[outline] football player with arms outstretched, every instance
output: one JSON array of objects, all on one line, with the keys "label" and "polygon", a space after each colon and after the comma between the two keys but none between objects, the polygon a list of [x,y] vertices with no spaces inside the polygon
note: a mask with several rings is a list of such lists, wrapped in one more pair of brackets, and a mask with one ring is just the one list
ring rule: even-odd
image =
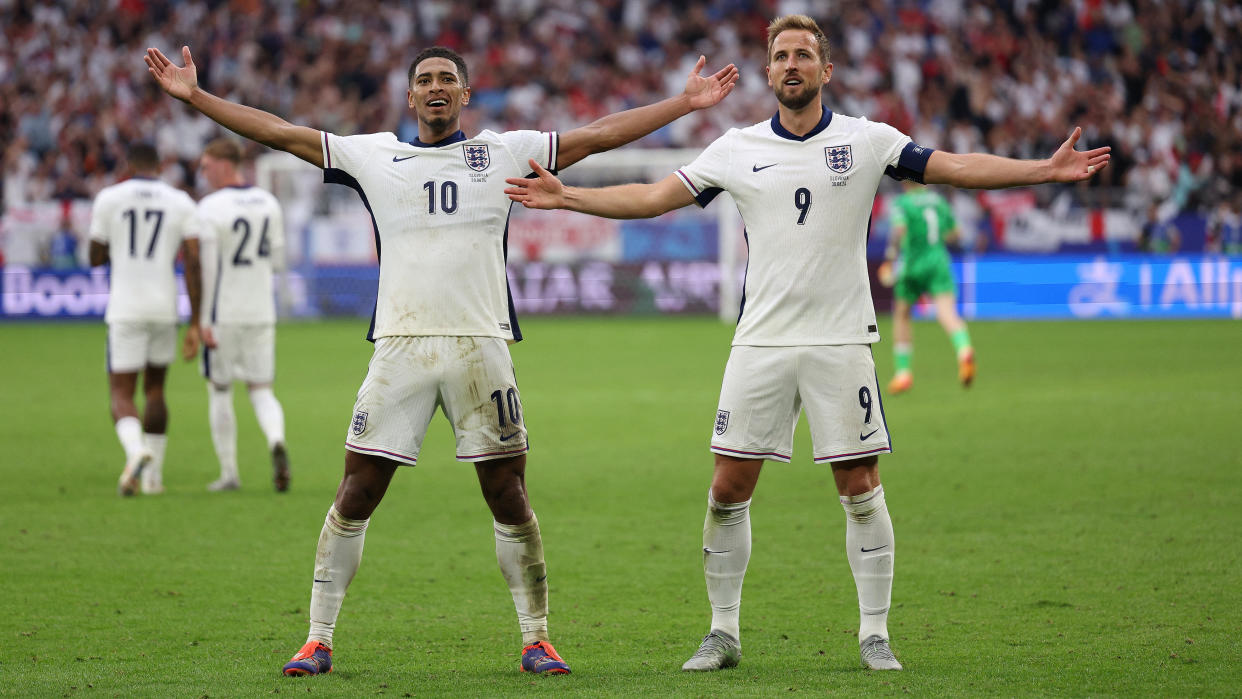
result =
[{"label": "football player with arms outstretched", "polygon": [[594,189],[563,186],[553,174],[533,162],[537,177],[509,179],[511,199],[531,208],[563,208],[616,219],[652,217],[694,203],[704,206],[723,189],[731,193],[745,224],[749,253],[741,313],[724,375],[711,443],[715,461],[703,534],[703,562],[712,617],[709,633],[682,669],[706,672],[736,666],[741,658],[739,615],[742,583],[751,551],[749,506],[764,460],[790,461],[794,428],[804,406],[810,425],[816,463],[829,463],[846,520],[846,553],[856,583],[860,613],[859,641],[862,664],[877,671],[902,669],[890,647],[887,623],[893,575],[894,534],[878,472],[878,454],[891,452],[870,345],[880,340],[867,277],[866,238],[874,198],[882,176],[980,189],[1083,180],[1108,164],[1108,147],[1077,153],[1078,128],[1048,160],[1023,161],[982,154],[956,154],[924,148],[890,125],[834,113],[822,105],[821,92],[832,76],[828,40],[812,18],[795,14],[773,20],[768,29],[767,79],[779,103],[772,119],[722,135],[693,162],[659,182]]},{"label": "football player with arms outstretched", "polygon": [[609,116],[563,134],[536,131],[484,132],[469,137],[460,130],[460,115],[471,99],[469,72],[461,55],[439,46],[423,50],[409,65],[407,103],[418,119],[418,138],[407,144],[391,133],[342,136],[290,124],[276,116],[215,97],[199,88],[189,48],[182,48],[184,66],[177,66],[156,48],[145,55],[151,75],[170,94],[245,137],[292,154],[324,169],[325,180],[355,188],[373,217],[380,272],[377,304],[368,336],[376,346],[346,434],[345,473],[319,538],[310,608],[310,631],[306,644],[282,670],[288,675],[310,675],[331,671],[333,632],[344,594],[359,565],[367,525],[399,465],[415,465],[429,421],[440,406],[454,427],[458,460],[473,463],[485,499],[493,515],[497,559],[515,604],[523,640],[522,671],[564,675],[570,668],[549,642],[547,623],[547,577],[540,530],[525,488],[527,440],[525,416],[507,345],[522,338],[508,289],[505,268],[505,243],[510,202],[504,192],[506,179],[529,173],[528,160],[550,170],[567,167],[589,155],[629,143],[694,110],[713,106],[730,93],[738,75],[732,64],[709,77],[699,75],[706,61],[702,56],[688,78],[683,95]]}]

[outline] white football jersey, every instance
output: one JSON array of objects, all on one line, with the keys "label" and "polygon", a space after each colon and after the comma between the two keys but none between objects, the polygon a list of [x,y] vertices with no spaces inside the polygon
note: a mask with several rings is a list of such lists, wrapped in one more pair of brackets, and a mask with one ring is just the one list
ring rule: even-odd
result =
[{"label": "white football jersey", "polygon": [[253,324],[274,323],[276,319],[273,272],[284,267],[285,236],[282,210],[277,198],[265,190],[252,186],[227,186],[207,195],[198,204],[199,228],[204,287],[203,316],[212,324]]},{"label": "white football jersey", "polygon": [[874,199],[882,176],[921,181],[930,150],[913,144],[910,138],[887,124],[836,114],[826,109],[820,123],[805,136],[795,136],[780,125],[778,116],[744,129],[732,129],[713,142],[692,162],[675,173],[703,207],[721,190],[727,190],[734,199],[744,222],[749,255],[734,345],[774,346],[868,344],[879,340],[868,275],[866,248]]},{"label": "white football jersey", "polygon": [[177,293],[174,264],[183,238],[197,238],[194,201],[185,193],[161,181],[143,177],[134,178],[102,189],[93,203],[89,238],[108,245],[111,269],[109,298],[105,315],[105,321],[177,321],[176,303]]},{"label": "white football jersey", "polygon": [[461,131],[436,144],[401,143],[392,132],[344,137],[323,133],[324,180],[356,188],[373,219],[380,270],[377,302],[368,339],[388,336],[485,336],[516,340],[522,339],[509,292],[505,267],[510,199],[504,194],[505,178],[529,175],[528,158],[554,170],[559,139],[555,132],[519,131],[496,133],[487,130],[468,140]]}]

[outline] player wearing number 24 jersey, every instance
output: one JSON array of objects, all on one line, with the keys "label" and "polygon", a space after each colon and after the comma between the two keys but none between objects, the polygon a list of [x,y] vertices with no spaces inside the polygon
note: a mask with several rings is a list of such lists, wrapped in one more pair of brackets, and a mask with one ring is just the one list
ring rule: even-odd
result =
[{"label": "player wearing number 24 jersey", "polygon": [[208,143],[200,160],[200,173],[214,191],[200,200],[201,243],[204,272],[203,374],[208,383],[209,424],[220,467],[220,477],[206,487],[212,491],[234,490],[240,487],[232,388],[234,382],[244,382],[271,457],[274,486],[279,493],[287,490],[291,481],[285,437],[283,409],[272,390],[275,376],[275,328],[274,273],[284,267],[284,225],[282,208],[273,194],[245,183],[240,172],[242,149],[233,139],[220,138]]},{"label": "player wearing number 24 jersey", "polygon": [[471,99],[466,62],[452,50],[436,46],[420,53],[410,65],[407,103],[420,122],[418,139],[404,144],[392,134],[341,136],[292,125],[272,115],[222,100],[199,89],[188,47],[182,49],[185,67],[177,67],[155,48],[145,56],[150,71],[164,89],[239,134],[289,152],[324,169],[325,180],[354,188],[371,214],[380,264],[379,296],[368,336],[376,346],[346,434],[345,474],[319,538],[310,606],[310,630],[305,646],[282,668],[285,675],[313,675],[332,671],[332,635],[345,592],[359,565],[365,531],[399,464],[415,465],[428,424],[440,407],[453,425],[458,460],[472,462],[493,517],[497,559],[515,605],[523,639],[522,671],[564,675],[570,668],[549,643],[547,620],[548,583],[538,522],[527,498],[524,481],[528,433],[507,343],[522,339],[508,291],[504,265],[509,203],[504,180],[528,173],[532,161],[549,170],[567,167],[589,155],[628,143],[694,110],[713,106],[731,91],[738,73],[732,64],[708,77],[698,75],[706,60],[700,56],[681,96],[607,117],[564,134],[523,131],[466,135],[460,129],[460,111]]},{"label": "player wearing number 24 jersey", "polygon": [[877,454],[891,451],[869,344],[879,340],[869,288],[865,250],[872,203],[882,177],[988,188],[1085,179],[1108,163],[1108,148],[1075,153],[1076,131],[1048,161],[1021,161],[980,154],[958,155],[920,146],[889,125],[833,113],[822,106],[821,92],[832,76],[827,39],[812,18],[795,14],[774,20],[768,28],[768,79],[779,104],[773,119],[723,135],[690,164],[660,182],[595,189],[564,187],[551,173],[532,162],[537,177],[509,180],[511,199],[532,208],[564,208],[618,219],[650,217],[694,203],[705,206],[719,190],[730,192],[745,222],[749,256],[738,325],[724,376],[711,442],[716,461],[703,536],[703,563],[712,615],[710,631],[683,670],[720,670],[740,663],[740,591],[751,550],[749,504],[764,460],[789,461],[794,427],[804,406],[810,425],[816,463],[830,463],[841,504],[847,513],[846,548],[858,592],[860,656],[865,667],[878,670],[901,669],[889,645],[887,625],[894,561],[893,531],[879,478]]}]

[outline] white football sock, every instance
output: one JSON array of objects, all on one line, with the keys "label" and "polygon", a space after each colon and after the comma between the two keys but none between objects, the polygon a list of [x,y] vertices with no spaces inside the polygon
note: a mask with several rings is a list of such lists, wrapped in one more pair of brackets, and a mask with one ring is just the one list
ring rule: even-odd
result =
[{"label": "white football sock", "polygon": [[496,553],[501,572],[509,587],[517,613],[524,645],[549,640],[547,626],[548,604],[548,590],[546,569],[540,531],[537,518],[533,516],[528,522],[517,525],[507,525],[494,521],[494,533],[496,544]]},{"label": "white football sock", "polygon": [[228,480],[239,481],[239,477],[236,452],[236,420],[234,412],[232,386],[218,387],[208,381],[207,387],[209,398],[209,421],[213,444],[219,461],[221,478]]},{"label": "white football sock", "polygon": [[125,453],[127,462],[134,460],[144,449],[142,425],[139,419],[133,416],[125,416],[116,421],[115,428],[120,443]]},{"label": "white football sock", "polygon": [[142,490],[147,491],[157,490],[162,487],[162,469],[166,449],[167,439],[166,434],[144,433],[144,439],[145,445],[153,457],[142,473]]},{"label": "white football sock", "polygon": [[740,612],[741,590],[751,551],[751,527],[749,515],[750,499],[740,503],[718,503],[709,490],[708,507],[703,530],[703,565],[708,595],[712,610],[711,629],[723,631],[740,640]]},{"label": "white football sock", "polygon": [[360,565],[368,520],[353,520],[345,518],[338,513],[333,505],[329,510],[318,542],[311,599],[309,608],[310,628],[307,641],[318,641],[331,648],[334,629],[346,591]]},{"label": "white football sock", "polygon": [[250,399],[260,426],[267,440],[269,451],[277,444],[283,444],[285,441],[283,409],[270,387],[252,389],[249,393]]},{"label": "white football sock", "polygon": [[860,613],[859,642],[875,634],[888,640],[887,617],[890,606],[894,559],[894,535],[891,520],[885,503],[883,487],[878,485],[873,491],[854,496],[839,496],[847,515],[846,534],[847,557],[856,582]]}]

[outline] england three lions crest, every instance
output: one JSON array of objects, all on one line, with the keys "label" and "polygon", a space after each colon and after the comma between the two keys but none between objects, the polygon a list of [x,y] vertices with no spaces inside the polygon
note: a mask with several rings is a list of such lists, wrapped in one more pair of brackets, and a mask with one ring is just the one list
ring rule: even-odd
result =
[{"label": "england three lions crest", "polygon": [[718,410],[715,427],[715,433],[718,435],[723,435],[728,427],[730,412],[723,410]]},{"label": "england three lions crest", "polygon": [[825,147],[825,155],[828,169],[836,173],[844,173],[850,170],[853,164],[852,157],[852,150],[850,145],[844,145],[840,146],[835,146]]},{"label": "england three lions crest", "polygon": [[466,164],[473,170],[478,171],[482,171],[488,168],[490,164],[490,158],[487,144],[476,144],[474,145],[466,145],[463,152]]},{"label": "england three lions crest", "polygon": [[352,425],[352,433],[357,436],[362,434],[366,429],[367,424],[368,412],[364,411],[359,411],[354,414]]}]

